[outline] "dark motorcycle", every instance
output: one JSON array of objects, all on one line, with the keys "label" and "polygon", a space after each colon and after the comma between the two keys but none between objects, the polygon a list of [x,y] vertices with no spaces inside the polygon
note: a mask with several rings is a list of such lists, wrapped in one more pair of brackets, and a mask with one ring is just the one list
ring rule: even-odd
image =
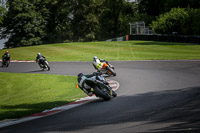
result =
[{"label": "dark motorcycle", "polygon": [[5,58],[4,58],[2,60],[2,67],[5,67],[3,66],[8,67],[10,63],[10,60]]},{"label": "dark motorcycle", "polygon": [[42,70],[46,70],[49,71],[50,69],[50,68],[49,64],[45,58],[40,58],[38,62],[39,65]]},{"label": "dark motorcycle", "polygon": [[112,96],[115,97],[117,96],[116,92],[112,90],[112,89],[109,84],[102,75],[101,73],[96,73],[96,75],[92,77],[86,79],[85,83],[89,86],[89,89],[93,88],[93,93],[98,97],[100,97],[104,99],[105,100],[110,100]]}]

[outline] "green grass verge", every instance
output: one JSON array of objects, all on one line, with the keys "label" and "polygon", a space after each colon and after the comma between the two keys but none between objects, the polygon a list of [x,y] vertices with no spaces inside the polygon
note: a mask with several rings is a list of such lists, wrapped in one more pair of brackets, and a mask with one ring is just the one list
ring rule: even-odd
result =
[{"label": "green grass verge", "polygon": [[51,108],[66,104],[86,96],[81,90],[75,87],[77,82],[77,80],[75,76],[52,75],[40,74],[32,74],[10,73],[4,73],[0,72],[0,80],[1,78],[0,87],[0,120],[13,118],[17,118],[29,115],[35,113],[43,111],[47,109],[51,109]]},{"label": "green grass verge", "polygon": [[[200,59],[200,45],[191,44],[187,43],[174,43],[166,42],[144,41],[124,41],[120,42],[114,41],[116,42],[88,42],[70,43],[66,43],[54,44],[35,46],[15,48],[9,49],[12,59],[21,60],[35,60],[36,54],[39,52],[46,56],[48,61],[91,61],[93,56],[97,56],[104,59],[109,60],[181,60]],[[1,56],[5,50],[0,50]]]}]

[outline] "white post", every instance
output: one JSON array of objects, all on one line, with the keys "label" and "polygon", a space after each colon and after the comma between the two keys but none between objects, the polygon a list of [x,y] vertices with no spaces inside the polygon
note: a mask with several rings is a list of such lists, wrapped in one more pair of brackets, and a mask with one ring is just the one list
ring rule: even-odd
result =
[{"label": "white post", "polygon": [[130,36],[132,33],[132,27],[131,23],[129,23],[130,27]]}]

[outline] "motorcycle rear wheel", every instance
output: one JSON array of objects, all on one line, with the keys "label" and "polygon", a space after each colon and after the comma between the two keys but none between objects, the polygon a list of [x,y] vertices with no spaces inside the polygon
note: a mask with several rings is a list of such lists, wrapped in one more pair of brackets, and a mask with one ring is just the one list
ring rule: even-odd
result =
[{"label": "motorcycle rear wheel", "polygon": [[115,70],[111,69],[113,68],[107,67],[107,70],[110,75],[116,76],[116,72],[113,71]]}]

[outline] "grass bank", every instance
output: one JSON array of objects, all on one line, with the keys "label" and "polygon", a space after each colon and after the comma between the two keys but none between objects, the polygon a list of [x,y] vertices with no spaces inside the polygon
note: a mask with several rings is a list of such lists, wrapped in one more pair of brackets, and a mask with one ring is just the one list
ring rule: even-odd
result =
[{"label": "grass bank", "polygon": [[[93,56],[97,56],[104,59],[109,60],[181,60],[200,59],[200,45],[185,43],[158,42],[152,41],[123,41],[121,42],[87,42],[71,43],[67,43],[53,44],[36,46],[24,47],[8,49],[10,51],[12,59],[21,60],[34,60],[38,52],[39,52],[46,56],[48,61],[91,61]],[[5,50],[0,50],[0,55],[2,55]]]},{"label": "grass bank", "polygon": [[29,115],[35,113],[43,111],[47,109],[51,109],[51,108],[66,104],[81,98],[85,96],[85,94],[79,89],[74,86],[77,82],[77,81],[76,77],[72,76],[54,75],[38,74],[4,73],[0,72],[0,80],[1,78],[0,87],[0,120],[11,118],[17,118]]}]

